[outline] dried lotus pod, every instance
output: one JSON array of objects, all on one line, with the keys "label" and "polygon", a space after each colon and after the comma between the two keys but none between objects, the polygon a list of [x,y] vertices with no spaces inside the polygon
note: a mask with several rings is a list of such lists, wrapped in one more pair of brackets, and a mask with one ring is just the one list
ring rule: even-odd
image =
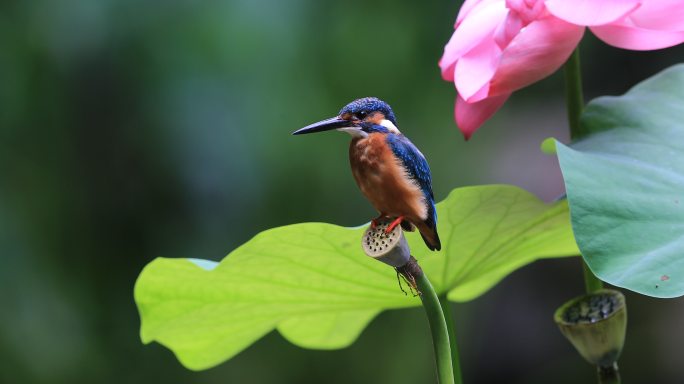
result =
[{"label": "dried lotus pod", "polygon": [[404,266],[409,260],[410,254],[410,250],[400,225],[397,225],[390,233],[386,233],[389,224],[388,222],[379,223],[374,227],[371,225],[364,233],[362,239],[362,246],[366,254],[370,257],[396,268]]}]

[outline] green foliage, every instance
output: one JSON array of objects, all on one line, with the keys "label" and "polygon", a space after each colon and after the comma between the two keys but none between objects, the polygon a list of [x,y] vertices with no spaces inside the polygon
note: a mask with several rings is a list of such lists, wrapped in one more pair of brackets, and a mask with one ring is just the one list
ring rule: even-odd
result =
[{"label": "green foliage", "polygon": [[583,129],[590,134],[584,139],[568,147],[559,143],[557,150],[566,186],[572,217],[572,223],[579,247],[587,263],[595,274],[608,283],[655,297],[674,297],[684,294],[684,175],[684,65],[676,65],[641,83],[621,97],[602,97],[590,102],[582,116]]},{"label": "green foliage", "polygon": [[[135,298],[142,319],[141,336],[144,343],[157,341],[173,350],[181,362],[190,369],[206,369],[230,358],[275,328],[288,340],[302,347],[328,349],[345,347],[354,341],[369,322],[382,310],[420,305],[420,299],[403,295],[398,286],[396,273],[389,267],[365,256],[361,250],[360,241],[364,228],[347,228],[321,223],[304,223],[264,231],[231,253],[220,263],[201,260],[157,258],[146,266],[136,283]],[[429,252],[417,233],[407,233],[409,244],[438,293],[449,292],[449,298],[458,301],[473,299],[483,293],[512,271],[539,258],[573,255],[578,253],[571,231],[567,202],[545,204],[529,193],[516,187],[499,185],[455,189],[446,200],[437,205],[440,233],[444,246],[443,252]]]},{"label": "green foliage", "polygon": [[556,155],[556,139],[552,137],[551,137],[544,139],[540,145],[540,149],[542,153],[549,155]]},{"label": "green foliage", "polygon": [[437,205],[440,236],[445,247],[442,252],[434,253],[426,249],[417,233],[407,235],[412,251],[428,275],[438,294],[449,291],[448,298],[453,301],[466,301],[478,297],[513,271],[539,258],[579,255],[571,230],[567,202],[561,201],[550,205],[544,203],[533,195],[517,187],[502,185],[457,188],[446,199]]}]

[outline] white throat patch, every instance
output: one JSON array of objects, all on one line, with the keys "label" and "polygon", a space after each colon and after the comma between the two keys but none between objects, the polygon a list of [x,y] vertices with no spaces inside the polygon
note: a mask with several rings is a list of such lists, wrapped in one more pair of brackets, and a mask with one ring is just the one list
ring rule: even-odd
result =
[{"label": "white throat patch", "polygon": [[360,127],[345,127],[341,128],[337,128],[336,130],[340,132],[345,132],[349,134],[354,138],[363,138],[368,137],[368,133],[364,132]]},{"label": "white throat patch", "polygon": [[384,126],[386,128],[391,132],[397,134],[401,133],[397,127],[390,121],[386,119],[383,119],[380,123],[380,125]]}]

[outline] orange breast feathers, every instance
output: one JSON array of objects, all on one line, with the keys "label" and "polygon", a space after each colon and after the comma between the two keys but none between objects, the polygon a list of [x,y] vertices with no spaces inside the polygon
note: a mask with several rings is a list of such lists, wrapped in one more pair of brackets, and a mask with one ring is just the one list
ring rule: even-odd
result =
[{"label": "orange breast feathers", "polygon": [[352,173],[361,191],[380,214],[393,218],[403,216],[411,222],[415,224],[421,223],[427,219],[428,209],[423,193],[418,184],[409,177],[400,160],[396,157],[387,143],[385,134],[379,133],[371,133],[365,138],[354,139],[351,144],[349,153]]}]

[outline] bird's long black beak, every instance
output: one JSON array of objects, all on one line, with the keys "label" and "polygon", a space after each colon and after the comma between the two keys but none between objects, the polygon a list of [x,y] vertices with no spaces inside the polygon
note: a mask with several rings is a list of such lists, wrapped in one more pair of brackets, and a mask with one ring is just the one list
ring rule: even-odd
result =
[{"label": "bird's long black beak", "polygon": [[352,121],[340,118],[341,117],[334,117],[328,119],[317,122],[309,125],[303,128],[299,129],[292,133],[294,135],[306,134],[310,133],[321,132],[334,129],[345,127],[350,127],[354,125]]}]

